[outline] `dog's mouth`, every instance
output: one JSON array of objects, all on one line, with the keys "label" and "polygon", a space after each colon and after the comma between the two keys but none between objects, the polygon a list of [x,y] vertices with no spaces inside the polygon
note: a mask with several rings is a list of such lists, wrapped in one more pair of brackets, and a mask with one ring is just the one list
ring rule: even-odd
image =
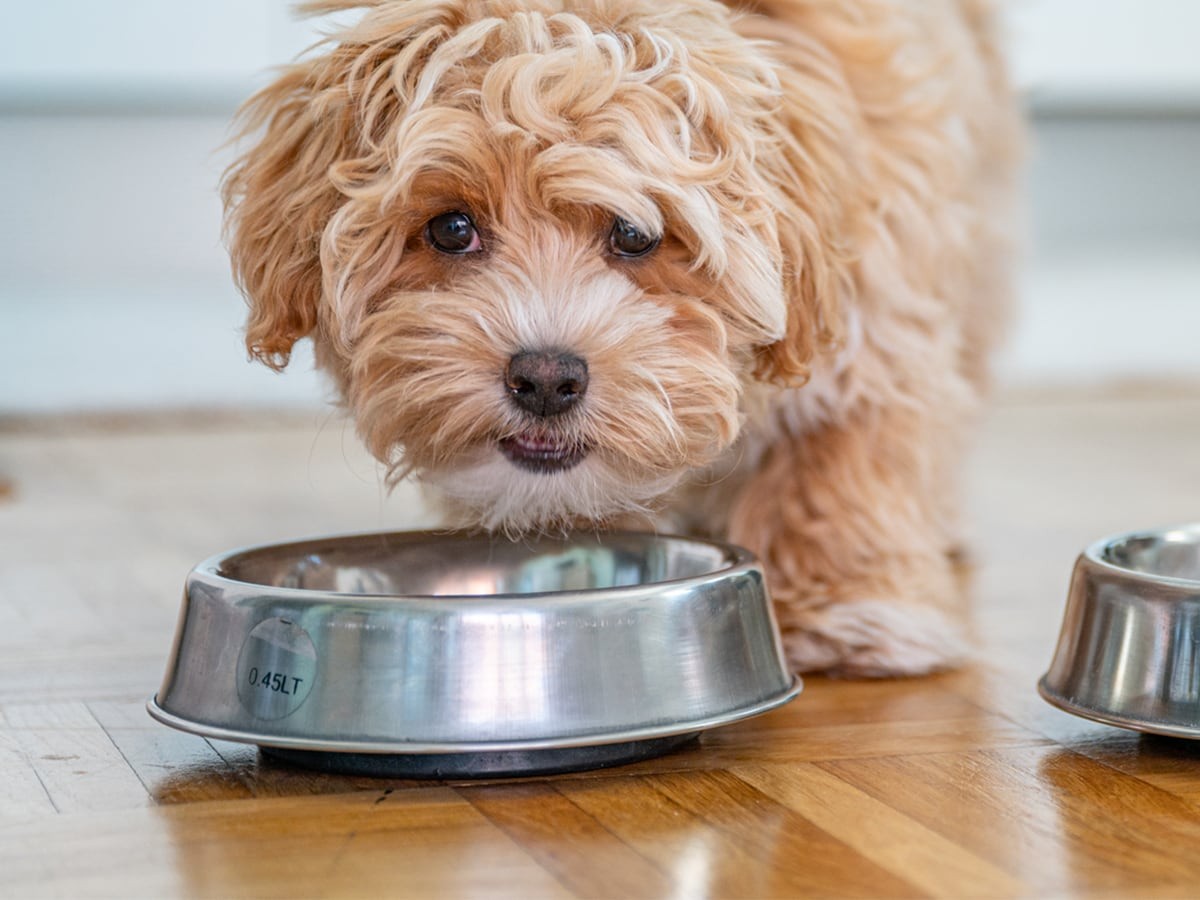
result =
[{"label": "dog's mouth", "polygon": [[503,438],[499,442],[499,448],[506,458],[517,467],[539,474],[549,474],[565,471],[580,463],[587,455],[590,448],[585,445],[546,433],[530,430],[517,435]]}]

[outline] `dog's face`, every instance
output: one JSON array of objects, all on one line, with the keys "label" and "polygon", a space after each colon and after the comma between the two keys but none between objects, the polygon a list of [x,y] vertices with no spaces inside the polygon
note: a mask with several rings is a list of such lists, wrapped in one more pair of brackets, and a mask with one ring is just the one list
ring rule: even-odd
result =
[{"label": "dog's face", "polygon": [[254,354],[278,367],[297,338],[312,335],[320,365],[334,375],[368,447],[397,477],[411,473],[439,489],[457,523],[518,531],[558,527],[646,510],[685,473],[708,464],[738,436],[744,388],[758,377],[802,376],[822,311],[785,282],[785,266],[797,267],[796,238],[780,241],[781,207],[793,201],[776,183],[788,151],[776,121],[780,87],[759,50],[732,32],[725,8],[701,2],[647,14],[617,3],[514,3],[401,0],[379,3],[326,54],[299,64],[251,102],[248,129],[263,129],[255,146],[232,167],[225,183],[234,267],[252,305],[247,340]]}]

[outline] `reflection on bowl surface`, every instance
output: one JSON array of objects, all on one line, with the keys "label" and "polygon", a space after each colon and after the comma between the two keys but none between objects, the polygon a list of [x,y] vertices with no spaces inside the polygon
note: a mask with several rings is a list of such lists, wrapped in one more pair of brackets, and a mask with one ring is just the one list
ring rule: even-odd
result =
[{"label": "reflection on bowl surface", "polygon": [[188,577],[174,650],[151,713],[167,724],[213,737],[303,753],[426,755],[422,762],[391,766],[392,773],[552,771],[636,758],[677,746],[688,736],[768,710],[797,696],[801,683],[788,672],[761,568],[750,553],[731,545],[650,534],[589,534],[515,542],[483,536],[413,531],[334,537],[234,551],[199,564]]},{"label": "reflection on bowl surface", "polygon": [[1180,737],[1200,738],[1200,524],[1132,533],[1101,540],[1086,549],[1075,563],[1061,632],[1051,665],[1038,686],[1045,700],[1073,714],[1134,730]]},{"label": "reflection on bowl surface", "polygon": [[1156,533],[1143,533],[1124,537],[1103,545],[1100,556],[1104,561],[1116,566],[1145,574],[1184,579],[1200,582],[1200,526],[1187,526]]},{"label": "reflection on bowl surface", "polygon": [[712,574],[744,561],[744,555],[729,547],[657,535],[615,535],[567,541],[549,538],[513,542],[452,534],[424,534],[417,540],[405,533],[384,533],[258,548],[224,557],[208,567],[223,579],[257,585],[359,595],[456,596],[552,593],[654,584]]}]

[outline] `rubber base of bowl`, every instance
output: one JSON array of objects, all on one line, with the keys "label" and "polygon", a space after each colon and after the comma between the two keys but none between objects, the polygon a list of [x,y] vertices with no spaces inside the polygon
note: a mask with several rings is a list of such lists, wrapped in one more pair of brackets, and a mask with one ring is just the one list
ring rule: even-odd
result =
[{"label": "rubber base of bowl", "polygon": [[433,754],[383,754],[330,752],[259,746],[261,754],[271,759],[327,773],[387,778],[424,779],[459,779],[513,777],[560,774],[624,765],[664,755],[697,740],[700,732],[630,742],[579,747],[517,751]]}]

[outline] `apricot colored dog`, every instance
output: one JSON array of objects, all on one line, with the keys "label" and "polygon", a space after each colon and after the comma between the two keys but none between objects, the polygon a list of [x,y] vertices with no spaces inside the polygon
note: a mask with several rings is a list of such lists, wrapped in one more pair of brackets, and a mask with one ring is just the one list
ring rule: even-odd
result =
[{"label": "apricot colored dog", "polygon": [[957,578],[959,461],[987,384],[987,358],[1008,308],[1011,211],[1020,127],[998,53],[992,12],[982,0],[772,0],[733,9],[712,0],[378,0],[310,4],[317,13],[365,5],[365,15],[283,72],[244,109],[244,151],[223,182],[234,272],[251,305],[246,340],[254,357],[281,369],[298,339],[312,338],[318,363],[334,380],[366,444],[395,480],[411,475],[430,488],[451,524],[512,533],[646,524],[726,538],[754,550],[765,563],[790,659],[797,668],[855,675],[914,674],[957,663],[967,651],[963,588]]}]

